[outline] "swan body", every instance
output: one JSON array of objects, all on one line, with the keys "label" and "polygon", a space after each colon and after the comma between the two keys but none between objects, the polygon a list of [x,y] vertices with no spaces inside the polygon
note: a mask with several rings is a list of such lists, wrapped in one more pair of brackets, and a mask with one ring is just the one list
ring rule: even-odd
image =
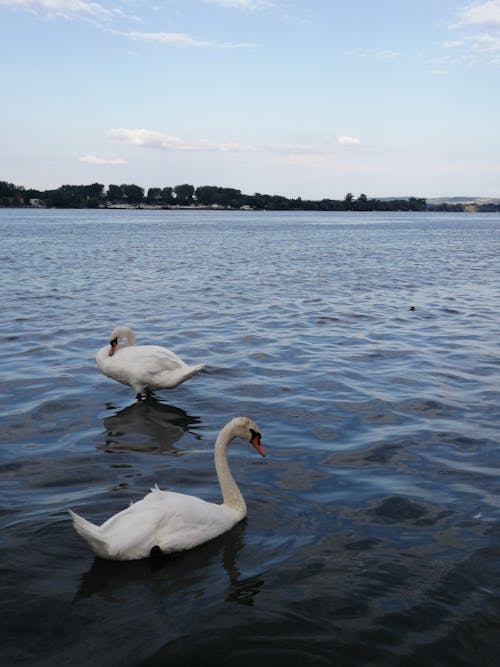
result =
[{"label": "swan body", "polygon": [[262,456],[266,455],[261,443],[261,437],[257,425],[247,417],[236,417],[223,427],[216,440],[214,454],[216,471],[223,498],[222,504],[208,502],[195,496],[160,490],[156,485],[144,498],[108,519],[100,526],[93,524],[69,509],[75,530],[86,540],[96,555],[109,560],[133,560],[149,557],[153,549],[159,549],[166,554],[190,549],[206,542],[229,530],[246,516],[247,510],[245,501],[230,471],[227,459],[227,449],[231,441],[236,437],[251,443]]},{"label": "swan body", "polygon": [[203,368],[204,364],[189,366],[172,351],[164,347],[153,345],[134,345],[136,338],[134,333],[130,328],[123,326],[117,326],[111,334],[109,345],[102,347],[96,355],[96,361],[101,373],[123,384],[132,386],[139,400],[143,392],[147,394],[159,389],[171,389],[182,383],[197,373]]}]

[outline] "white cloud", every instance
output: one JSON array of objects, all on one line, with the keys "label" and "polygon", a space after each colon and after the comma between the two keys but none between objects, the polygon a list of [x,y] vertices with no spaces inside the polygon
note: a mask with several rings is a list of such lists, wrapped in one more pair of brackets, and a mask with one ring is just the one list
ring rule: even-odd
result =
[{"label": "white cloud", "polygon": [[320,147],[311,145],[299,144],[272,143],[260,144],[255,148],[280,155],[301,156],[314,155],[327,155],[332,153],[332,149],[327,146],[322,146]]},{"label": "white cloud", "polygon": [[[154,130],[123,128],[113,128],[108,131],[111,142],[116,143],[168,151],[191,152],[196,151],[200,152],[239,153],[272,153],[279,156],[322,156],[335,154],[335,146],[322,145],[318,146],[302,144],[269,143],[244,144],[237,142],[218,142],[207,140],[188,141],[177,136]],[[362,144],[360,140],[354,137],[340,136],[337,141],[337,145],[349,146]]]},{"label": "white cloud", "polygon": [[[186,33],[180,32],[151,32],[133,31],[125,32],[111,29],[113,22],[123,19],[135,22],[141,22],[141,18],[131,14],[127,14],[116,2],[109,2],[109,8],[98,2],[86,0],[0,0],[0,7],[6,7],[36,14],[42,14],[52,17],[59,17],[65,19],[76,19],[92,21],[114,34],[135,41],[163,44],[169,46],[191,48],[241,49],[257,47],[255,43],[247,43],[223,42],[196,38]],[[228,6],[232,6],[244,9],[255,9],[273,5],[265,0],[226,0]],[[223,5],[224,1],[211,0]]]},{"label": "white cloud", "polygon": [[205,140],[201,140],[194,142],[189,142],[181,138],[154,130],[121,128],[112,128],[108,133],[112,140],[117,143],[140,146],[165,150],[180,151],[209,151],[232,152],[239,152],[255,150],[252,146],[245,145],[235,142],[223,142],[219,143]]},{"label": "white cloud", "polygon": [[161,132],[144,129],[112,128],[108,133],[114,142],[118,143],[135,145],[166,149],[172,148],[175,149],[181,149],[183,144],[182,140],[174,136],[161,133]]},{"label": "white cloud", "polygon": [[348,136],[342,135],[337,138],[337,144],[343,146],[348,146],[359,145],[362,143],[361,142],[359,138]]},{"label": "white cloud", "polygon": [[185,48],[219,48],[224,49],[247,48],[255,48],[256,44],[252,43],[217,42],[197,39],[186,33],[166,32],[149,33],[149,32],[132,31],[128,33],[120,33],[121,35],[129,38],[135,41],[154,42],[170,46]]},{"label": "white cloud", "polygon": [[344,51],[344,55],[348,56],[349,57],[366,57],[366,53],[360,48],[352,48]]},{"label": "white cloud", "polygon": [[370,57],[371,58],[375,58],[381,60],[392,60],[397,59],[401,57],[401,53],[397,51],[386,49],[378,51],[366,51],[360,48],[353,48],[344,51],[344,55],[349,57],[364,58]]},{"label": "white cloud", "polygon": [[475,3],[466,6],[461,10],[458,22],[458,25],[469,26],[478,26],[489,29],[500,29],[500,0],[490,0],[479,4]]},{"label": "white cloud", "polygon": [[443,41],[442,46],[445,48],[457,48],[461,47],[465,45],[465,41],[463,40],[449,40],[444,42]]},{"label": "white cloud", "polygon": [[488,0],[490,1],[469,4],[463,7],[459,13],[458,18],[449,28],[462,31],[462,38],[451,41],[447,41],[442,44],[446,48],[463,49],[468,57],[462,57],[461,62],[472,64],[480,63],[485,61],[495,65],[499,65],[500,49],[500,0]]},{"label": "white cloud", "polygon": [[274,2],[271,0],[204,0],[205,3],[217,5],[223,7],[239,9],[246,10],[259,10],[274,6]]},{"label": "white cloud", "polygon": [[78,161],[94,165],[123,165],[128,164],[126,160],[122,158],[109,158],[111,159],[101,158],[93,155],[87,154],[80,157]]},{"label": "white cloud", "polygon": [[95,2],[87,2],[84,0],[0,0],[0,6],[5,6],[15,9],[19,9],[36,13],[40,12],[70,18],[78,16],[89,18],[107,18],[112,16],[113,12],[107,9],[100,4]]},{"label": "white cloud", "polygon": [[395,51],[389,50],[385,50],[381,51],[376,54],[377,58],[382,59],[395,59],[400,57],[400,53]]},{"label": "white cloud", "polygon": [[470,46],[473,51],[482,52],[488,52],[493,53],[500,52],[500,35],[493,35],[484,33],[472,37],[469,41]]}]

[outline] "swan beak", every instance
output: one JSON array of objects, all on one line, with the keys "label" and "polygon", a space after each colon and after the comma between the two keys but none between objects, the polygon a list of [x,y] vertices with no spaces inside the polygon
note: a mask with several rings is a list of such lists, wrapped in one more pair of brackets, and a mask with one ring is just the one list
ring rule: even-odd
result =
[{"label": "swan beak", "polygon": [[261,437],[260,433],[256,433],[254,432],[253,436],[250,442],[259,453],[262,457],[266,457],[266,453],[261,443]]},{"label": "swan beak", "polygon": [[117,338],[116,338],[111,341],[110,340],[110,345],[109,356],[113,356],[114,353],[118,345],[118,341]]}]

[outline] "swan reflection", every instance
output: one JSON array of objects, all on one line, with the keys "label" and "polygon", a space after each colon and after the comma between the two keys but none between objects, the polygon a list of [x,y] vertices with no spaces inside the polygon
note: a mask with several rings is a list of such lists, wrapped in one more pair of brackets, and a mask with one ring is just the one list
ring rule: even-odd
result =
[{"label": "swan reflection", "polygon": [[[74,603],[97,594],[112,598],[115,591],[123,591],[139,582],[143,588],[145,597],[153,596],[162,607],[169,596],[173,596],[177,601],[185,599],[187,606],[186,613],[192,613],[192,596],[219,597],[228,602],[234,602],[248,606],[253,604],[253,600],[265,583],[262,574],[242,579],[238,564],[238,556],[245,547],[244,536],[247,520],[243,520],[229,532],[195,549],[164,556],[160,559],[144,559],[136,561],[110,561],[95,557],[89,570],[82,574],[79,587],[73,599]],[[227,575],[227,581],[221,578],[221,565]],[[181,614],[182,610],[178,608],[176,613]]]},{"label": "swan reflection", "polygon": [[202,421],[198,417],[189,415],[182,409],[159,402],[156,398],[151,397],[145,400],[127,407],[103,419],[106,432],[105,444],[101,446],[106,452],[124,452],[131,451],[153,453],[162,453],[175,450],[174,444],[178,441],[188,432],[197,438],[201,437],[196,433],[190,430]]}]

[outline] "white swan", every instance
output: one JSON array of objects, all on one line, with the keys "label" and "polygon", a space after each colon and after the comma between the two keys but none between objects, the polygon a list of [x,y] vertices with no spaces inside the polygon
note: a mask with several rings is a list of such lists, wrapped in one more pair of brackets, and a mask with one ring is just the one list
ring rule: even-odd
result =
[{"label": "white swan", "polygon": [[233,438],[237,437],[251,443],[262,456],[267,456],[261,444],[261,437],[258,426],[248,418],[236,417],[226,424],[219,433],[215,445],[215,467],[223,498],[223,504],[210,503],[194,496],[160,490],[157,486],[141,500],[108,519],[100,526],[95,525],[70,510],[74,528],[89,544],[96,555],[109,560],[134,560],[148,557],[158,552],[169,553],[190,549],[210,540],[229,530],[246,516],[247,510],[245,501],[230,471],[227,459],[227,448]]},{"label": "white swan", "polygon": [[173,352],[167,348],[155,345],[142,345],[134,346],[136,338],[134,333],[128,326],[117,326],[111,334],[109,346],[101,347],[96,356],[96,361],[101,373],[121,383],[133,387],[140,401],[143,391],[147,394],[158,389],[169,389],[177,386],[197,373],[203,368],[204,364],[189,366]]}]

